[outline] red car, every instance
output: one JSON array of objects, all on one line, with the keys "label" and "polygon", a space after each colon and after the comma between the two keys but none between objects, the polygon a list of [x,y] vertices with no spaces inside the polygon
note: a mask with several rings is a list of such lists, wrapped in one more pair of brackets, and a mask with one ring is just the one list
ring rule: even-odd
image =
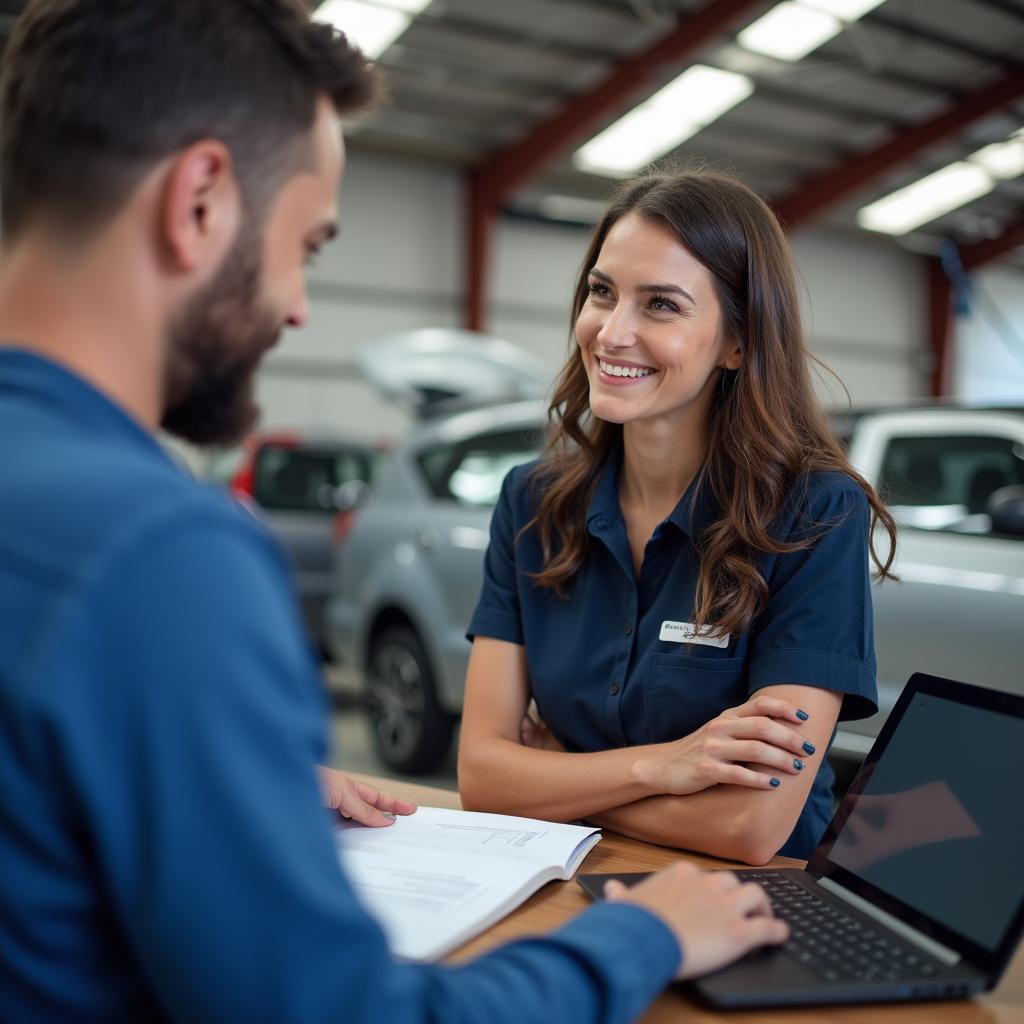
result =
[{"label": "red car", "polygon": [[[280,541],[291,563],[311,640],[322,656],[327,654],[324,638],[324,610],[332,580],[332,541],[343,539],[354,520],[355,511],[369,493],[381,459],[388,450],[387,442],[372,443],[324,436],[308,437],[295,432],[268,432],[251,436],[244,445],[229,481],[231,493],[250,504]],[[226,481],[224,470],[214,474]]]}]

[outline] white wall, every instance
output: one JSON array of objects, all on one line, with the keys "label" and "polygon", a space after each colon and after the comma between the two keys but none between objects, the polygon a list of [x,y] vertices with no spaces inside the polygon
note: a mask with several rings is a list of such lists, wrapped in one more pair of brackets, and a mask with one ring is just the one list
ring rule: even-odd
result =
[{"label": "white wall", "polygon": [[494,333],[520,345],[543,360],[555,372],[563,365],[569,350],[569,310],[575,281],[589,238],[589,230],[578,227],[505,218],[501,223],[497,237],[491,275],[490,307],[491,311],[490,328]]},{"label": "white wall", "polygon": [[[260,373],[259,392],[266,426],[342,432],[374,437],[400,434],[408,420],[375,397],[353,371],[352,356],[365,341],[411,327],[460,325],[462,312],[463,209],[460,173],[436,165],[358,153],[350,154],[341,200],[342,237],[326,249],[311,275],[311,324],[303,331],[291,332]],[[888,243],[850,234],[809,230],[794,237],[794,248],[806,286],[805,309],[812,347],[841,376],[856,404],[902,400],[922,393],[923,381],[918,354],[923,336],[924,282],[918,259]],[[573,281],[586,245],[586,230],[508,218],[500,222],[491,276],[491,330],[540,356],[555,371],[566,357],[568,332],[567,316]],[[840,390],[824,393],[833,405],[846,401]]]},{"label": "white wall", "polygon": [[[799,271],[803,280],[802,301],[805,328],[813,352],[838,375],[849,392],[854,405],[895,403],[927,393],[921,353],[926,331],[925,315],[926,285],[922,260],[884,240],[854,233],[809,230],[797,233],[792,240]],[[818,388],[823,400],[830,406],[845,405],[845,395],[828,376]]]},{"label": "white wall", "polygon": [[974,286],[969,315],[955,320],[953,382],[954,394],[967,401],[1024,404],[1024,271],[1010,266],[994,266],[971,276]]}]

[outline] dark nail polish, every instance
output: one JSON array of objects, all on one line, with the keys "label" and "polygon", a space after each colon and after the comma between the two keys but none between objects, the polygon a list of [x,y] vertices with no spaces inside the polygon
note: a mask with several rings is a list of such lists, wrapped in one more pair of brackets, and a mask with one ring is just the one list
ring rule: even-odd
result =
[{"label": "dark nail polish", "polygon": [[793,766],[798,772],[804,768],[804,762],[798,759],[793,759]]},{"label": "dark nail polish", "polygon": [[796,710],[796,717],[802,721],[806,721],[809,719],[809,715],[805,711],[801,710]]},{"label": "dark nail polish", "polygon": [[802,749],[808,754],[814,754],[816,749],[814,745],[808,741],[805,741],[802,746]]},{"label": "dark nail polish", "polygon": [[780,779],[774,777],[770,778],[770,785],[774,788],[780,786]]}]

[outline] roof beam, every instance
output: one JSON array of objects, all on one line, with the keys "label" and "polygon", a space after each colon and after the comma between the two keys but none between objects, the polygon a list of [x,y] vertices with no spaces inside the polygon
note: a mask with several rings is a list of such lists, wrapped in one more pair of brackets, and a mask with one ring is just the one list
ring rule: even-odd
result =
[{"label": "roof beam", "polygon": [[656,80],[667,65],[679,65],[704,46],[729,30],[752,8],[763,6],[764,0],[712,0],[696,13],[682,16],[671,31],[644,51],[621,61],[607,78],[589,92],[575,97],[518,142],[492,155],[474,172],[475,186],[481,196],[495,202],[500,202],[550,162],[593,134],[613,114],[624,108],[636,94]]},{"label": "roof beam", "polygon": [[924,150],[987,115],[1015,101],[1024,94],[1024,70],[1014,69],[982,89],[964,97],[942,113],[919,125],[902,130],[898,136],[879,146],[817,176],[774,204],[780,219],[789,228],[809,219],[860,189],[879,176],[908,161]]},{"label": "roof beam", "polygon": [[466,205],[464,325],[472,330],[484,330],[488,317],[486,297],[494,228],[498,211],[507,197],[544,167],[596,132],[610,116],[624,108],[636,94],[658,82],[666,66],[684,67],[688,57],[729,30],[750,10],[764,6],[764,0],[710,0],[694,14],[681,15],[672,31],[642,52],[618,63],[607,78],[589,92],[570,99],[558,111],[539,124],[521,140],[491,155],[468,176]]},{"label": "roof beam", "polygon": [[[1021,62],[1003,50],[979,46],[963,38],[961,34],[953,34],[934,28],[934,15],[916,18],[895,18],[887,7],[882,7],[869,12],[862,20],[862,24],[900,35],[903,39],[923,42],[959,55],[965,55],[980,62],[1005,68],[1022,66]],[[1016,17],[1021,17],[1018,10]]]},{"label": "roof beam", "polygon": [[[927,315],[929,364],[929,394],[936,398],[952,394],[952,371],[954,355],[953,285],[939,257],[928,257],[927,262]],[[1024,245],[1024,214],[1007,226],[998,237],[959,247],[958,254],[964,271],[976,270]]]}]

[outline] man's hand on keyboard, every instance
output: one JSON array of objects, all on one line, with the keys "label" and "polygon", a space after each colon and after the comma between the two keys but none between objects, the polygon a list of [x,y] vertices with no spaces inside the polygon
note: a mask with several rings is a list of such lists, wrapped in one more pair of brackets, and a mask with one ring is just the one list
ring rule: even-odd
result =
[{"label": "man's hand on keyboard", "polygon": [[630,888],[617,881],[608,882],[605,889],[606,899],[637,904],[659,917],[674,933],[683,953],[678,979],[693,978],[727,965],[758,946],[783,943],[789,934],[787,924],[773,917],[768,899],[761,887],[753,883],[741,884],[734,873],[726,871],[705,872],[685,861],[679,861]]}]

